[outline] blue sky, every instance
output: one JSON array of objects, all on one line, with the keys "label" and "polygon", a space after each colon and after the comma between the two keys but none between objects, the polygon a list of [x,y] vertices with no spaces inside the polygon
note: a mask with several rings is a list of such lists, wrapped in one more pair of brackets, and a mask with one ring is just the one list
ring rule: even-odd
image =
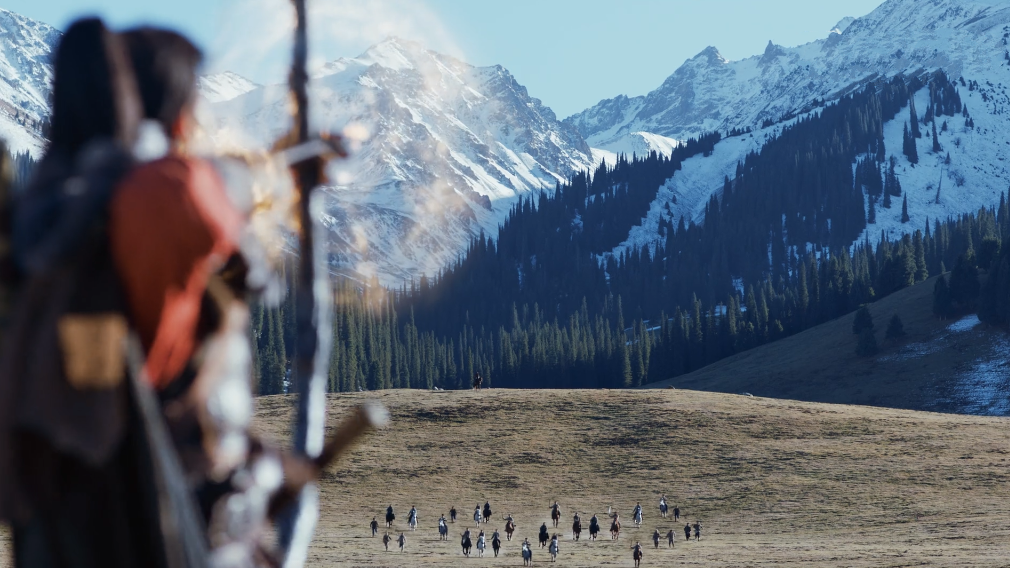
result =
[{"label": "blue sky", "polygon": [[[763,51],[769,39],[780,45],[792,46],[822,38],[842,17],[865,15],[882,2],[876,0],[507,0],[309,0],[312,10],[313,57],[318,61],[356,55],[388,35],[404,36],[477,65],[502,64],[562,118],[617,94],[640,95],[653,89],[686,60],[712,44],[728,59],[740,59]],[[289,0],[5,0],[2,7],[62,28],[77,15],[98,13],[118,27],[144,22],[172,26],[194,37],[209,54],[209,70],[231,70],[262,83],[282,81],[288,57]]]}]

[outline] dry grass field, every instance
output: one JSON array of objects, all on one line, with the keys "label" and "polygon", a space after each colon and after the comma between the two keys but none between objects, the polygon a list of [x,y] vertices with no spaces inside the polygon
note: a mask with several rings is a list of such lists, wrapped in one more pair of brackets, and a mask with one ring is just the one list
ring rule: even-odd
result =
[{"label": "dry grass field", "polygon": [[[506,543],[502,558],[463,559],[458,538],[477,505],[489,500],[496,514],[512,511],[518,522],[517,537],[535,539],[540,524],[549,520],[549,504],[558,499],[563,509],[563,547],[557,563],[566,566],[633,566],[630,549],[635,539],[647,543],[646,566],[1010,566],[1010,509],[1007,496],[1010,450],[1008,420],[796,402],[678,390],[628,391],[488,391],[480,392],[391,392],[332,396],[330,406],[332,424],[353,404],[374,395],[392,410],[393,425],[365,442],[327,476],[322,486],[323,514],[312,556],[312,566],[521,566],[518,542]],[[675,550],[652,550],[651,532],[683,528],[658,517],[658,497],[664,491],[692,523],[699,518],[704,526],[702,541],[685,543],[679,530]],[[408,536],[407,552],[384,552],[378,538],[370,539],[367,524],[390,504],[397,510],[396,534],[405,529],[406,513],[413,504],[420,512],[420,529]],[[619,541],[571,542],[571,513],[604,514],[609,505],[623,514],[625,529]],[[290,398],[260,398],[259,419],[266,436],[282,436],[291,409]],[[438,542],[436,520],[454,504],[461,515],[448,542]],[[638,500],[645,506],[645,525],[636,530],[627,517]],[[536,548],[535,563],[549,562],[549,555]]]},{"label": "dry grass field", "polygon": [[[350,407],[368,398],[377,398],[392,411],[391,427],[368,438],[327,474],[322,484],[322,514],[310,566],[522,566],[518,543],[526,536],[534,542],[539,525],[549,519],[549,504],[558,499],[564,512],[559,566],[633,566],[630,548],[636,539],[648,545],[644,566],[816,566],[821,567],[1010,566],[1010,509],[1007,496],[1010,450],[1010,423],[1004,419],[809,403],[670,389],[660,390],[426,392],[394,391],[330,396],[330,423],[335,424]],[[519,541],[505,542],[502,557],[462,558],[458,535],[472,523],[473,506],[489,500],[496,514],[512,512],[517,520]],[[625,528],[620,541],[571,542],[571,513],[604,514],[609,505],[623,514]],[[396,510],[395,536],[406,529],[406,513],[413,504],[420,512],[420,529],[408,536],[406,552],[384,552],[378,538],[369,537],[368,522],[391,504]],[[286,440],[293,399],[288,397],[258,398],[258,426],[265,437]],[[658,497],[664,491],[692,523],[699,518],[705,525],[701,542],[684,543],[681,525],[659,519]],[[454,504],[461,515],[447,542],[438,541],[436,520]],[[653,550],[650,536],[655,529],[678,529],[675,550]],[[627,517],[638,500],[645,506],[645,525],[636,530]],[[535,564],[550,563],[546,551],[535,548]],[[504,527],[500,520],[487,527]]]}]

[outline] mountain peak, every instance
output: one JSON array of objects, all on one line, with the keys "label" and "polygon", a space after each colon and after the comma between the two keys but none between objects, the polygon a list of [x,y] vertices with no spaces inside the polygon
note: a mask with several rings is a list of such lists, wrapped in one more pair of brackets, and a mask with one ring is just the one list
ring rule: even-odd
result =
[{"label": "mountain peak", "polygon": [[830,30],[829,34],[843,34],[856,19],[856,18],[850,16],[842,19]]},{"label": "mountain peak", "polygon": [[729,61],[724,58],[716,47],[712,46],[708,46],[692,59],[703,61],[710,65],[721,65],[726,63]]},{"label": "mountain peak", "polygon": [[367,64],[374,64],[394,70],[411,69],[415,67],[418,58],[430,55],[429,51],[419,43],[403,39],[396,36],[389,36],[384,40],[370,47],[356,59]]}]

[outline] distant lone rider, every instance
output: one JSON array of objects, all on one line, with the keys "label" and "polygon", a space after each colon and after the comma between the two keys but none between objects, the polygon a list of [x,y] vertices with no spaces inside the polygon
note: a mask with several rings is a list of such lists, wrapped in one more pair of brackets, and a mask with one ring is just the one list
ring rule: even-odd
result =
[{"label": "distant lone rider", "polygon": [[481,390],[482,386],[483,379],[479,373],[480,372],[475,372],[473,382],[473,390],[477,390],[477,391]]}]

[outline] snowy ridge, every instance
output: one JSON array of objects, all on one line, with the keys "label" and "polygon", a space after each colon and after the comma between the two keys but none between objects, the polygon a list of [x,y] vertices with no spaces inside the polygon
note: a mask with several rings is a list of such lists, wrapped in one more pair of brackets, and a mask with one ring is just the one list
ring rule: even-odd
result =
[{"label": "snowy ridge", "polygon": [[201,96],[209,103],[215,103],[227,101],[260,87],[261,86],[235,73],[228,71],[200,77],[198,81],[198,88]]},{"label": "snowy ridge", "polygon": [[[538,191],[551,191],[572,172],[592,166],[591,150],[575,129],[562,123],[501,66],[478,68],[394,37],[375,46],[356,59],[342,59],[326,64],[315,74],[311,88],[312,114],[316,127],[332,131],[351,130],[368,134],[359,151],[333,173],[334,185],[328,189],[326,210],[331,231],[331,266],[334,272],[358,278],[378,277],[383,284],[396,285],[423,274],[434,274],[464,251],[471,238],[483,232],[492,237],[518,197]],[[260,87],[233,99],[211,105],[214,137],[265,146],[280,136],[289,125],[287,86]]]},{"label": "snowy ridge", "polygon": [[[764,54],[729,63],[712,47],[689,60],[654,91],[643,97],[610,99],[564,120],[581,131],[598,156],[623,149],[630,138],[644,131],[682,141],[708,131],[752,128],[753,133],[721,140],[710,158],[694,157],[661,188],[647,216],[613,252],[617,254],[630,247],[651,246],[660,241],[657,231],[659,216],[698,222],[709,197],[721,191],[725,174],[732,177],[736,165],[748,152],[759,150],[766,136],[800,116],[878,79],[941,70],[958,81],[960,95],[976,126],[966,129],[964,117],[947,117],[948,131],[938,133],[943,152],[933,155],[930,136],[917,140],[920,163],[913,167],[902,155],[902,129],[909,116],[907,107],[884,127],[886,154],[898,156],[898,177],[908,197],[910,222],[901,224],[901,197],[886,211],[878,201],[876,224],[868,226],[870,240],[879,240],[882,231],[892,238],[925,226],[925,222],[994,205],[1010,183],[1006,132],[1010,132],[1010,55],[1010,0],[889,0],[865,17],[840,21],[826,39],[786,49],[770,42]],[[917,109],[927,108],[928,89],[916,93]],[[936,203],[936,190],[943,176],[940,203]],[[969,90],[966,84],[977,81],[978,88]],[[949,152],[951,164],[944,163]]]},{"label": "snowy ridge", "polygon": [[45,144],[42,134],[42,124],[49,114],[49,96],[53,75],[52,54],[61,36],[60,32],[53,27],[0,8],[0,75],[3,79],[0,83],[0,136],[14,153],[27,152],[39,157]]},{"label": "snowy ridge", "polygon": [[708,132],[760,126],[767,120],[777,122],[783,118],[813,107],[816,100],[832,101],[878,76],[891,76],[920,69],[945,69],[952,77],[990,74],[1003,63],[1002,27],[1010,22],[1010,4],[1005,0],[889,0],[865,17],[841,22],[824,39],[788,49],[769,42],[763,54],[730,63],[712,46],[685,62],[659,88],[644,96],[611,98],[564,120],[578,129],[592,147],[607,149],[633,132],[649,132],[681,141]]}]

